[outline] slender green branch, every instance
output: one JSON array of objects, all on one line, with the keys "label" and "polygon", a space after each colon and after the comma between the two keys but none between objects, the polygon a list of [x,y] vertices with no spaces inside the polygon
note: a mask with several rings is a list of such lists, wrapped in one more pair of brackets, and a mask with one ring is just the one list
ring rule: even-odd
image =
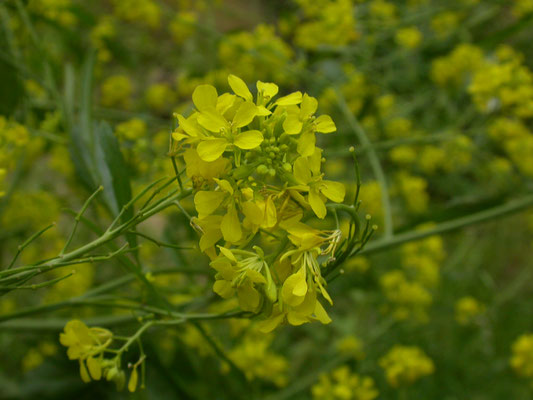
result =
[{"label": "slender green branch", "polygon": [[369,254],[395,247],[405,243],[422,239],[427,237],[453,231],[468,226],[488,221],[521,211],[528,208],[533,207],[533,195],[526,195],[524,197],[510,201],[505,204],[463,217],[440,223],[430,229],[411,231],[395,235],[390,238],[385,238],[370,242],[359,254]]},{"label": "slender green branch", "polygon": [[99,193],[103,191],[103,186],[99,186],[93,194],[87,199],[78,213],[75,218],[74,225],[70,234],[64,246],[60,252],[58,256],[62,256],[65,252],[72,241],[76,232],[79,222],[84,213],[92,201]]},{"label": "slender green branch", "polygon": [[367,151],[371,167],[376,179],[380,185],[385,229],[385,238],[391,237],[393,233],[392,211],[386,177],[376,152],[372,146],[372,144],[365,132],[349,108],[343,95],[340,90],[336,89],[337,99],[338,104],[348,123],[358,138],[363,147],[367,148]]},{"label": "slender green branch", "polygon": [[17,251],[15,255],[9,265],[8,265],[7,269],[11,269],[15,263],[18,257],[26,247],[48,230],[56,225],[54,222],[43,229],[33,235],[25,241],[22,245],[18,246]]}]

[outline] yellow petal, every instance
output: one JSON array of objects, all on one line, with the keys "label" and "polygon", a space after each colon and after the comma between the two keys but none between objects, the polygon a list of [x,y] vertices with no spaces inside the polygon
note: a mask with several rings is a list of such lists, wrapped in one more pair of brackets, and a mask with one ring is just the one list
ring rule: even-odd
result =
[{"label": "yellow petal", "polygon": [[256,84],[258,92],[260,92],[264,98],[268,100],[277,95],[279,88],[276,84],[272,83],[266,83],[259,81],[258,80]]},{"label": "yellow petal", "polygon": [[91,377],[95,380],[100,380],[102,376],[102,370],[101,365],[99,361],[92,357],[87,358],[87,366]]},{"label": "yellow petal", "polygon": [[285,132],[286,133],[290,135],[295,135],[300,133],[302,129],[303,125],[303,124],[299,119],[298,115],[290,114],[289,114],[283,123],[283,128]]},{"label": "yellow petal", "polygon": [[251,282],[255,283],[266,284],[266,280],[264,276],[259,272],[255,270],[249,269],[247,270],[246,271],[246,275],[250,280]]},{"label": "yellow petal", "polygon": [[216,88],[210,85],[198,85],[195,89],[192,95],[193,102],[196,107],[200,112],[207,108],[212,107],[216,107],[218,94],[217,93]]},{"label": "yellow petal", "polygon": [[231,206],[226,214],[223,218],[220,226],[224,240],[229,242],[234,243],[240,240],[242,236],[241,224],[238,217],[235,207]]},{"label": "yellow petal", "polygon": [[234,140],[234,144],[238,147],[242,149],[253,149],[259,146],[263,141],[263,136],[261,132],[257,130],[251,130],[240,133],[236,136]]},{"label": "yellow petal", "polygon": [[320,187],[320,192],[326,196],[329,199],[337,203],[343,202],[345,195],[345,187],[341,182],[328,181],[326,180],[321,182]]},{"label": "yellow petal", "polygon": [[316,304],[314,313],[316,318],[323,324],[328,324],[333,321],[331,319],[324,308],[321,304],[321,303],[317,301]]},{"label": "yellow petal", "polygon": [[273,200],[271,195],[267,200],[266,203],[265,210],[264,227],[267,228],[271,228],[275,226],[277,222],[277,213],[274,201]]},{"label": "yellow petal", "polygon": [[251,102],[253,99],[253,97],[245,82],[240,78],[234,75],[230,74],[228,77],[228,82],[231,88],[235,94],[245,99],[246,100]]},{"label": "yellow petal", "polygon": [[265,107],[263,106],[257,106],[257,110],[256,114],[259,116],[267,116],[272,114],[272,112]]},{"label": "yellow petal", "polygon": [[282,323],[284,318],[285,314],[281,313],[282,314],[272,314],[268,319],[261,321],[260,320],[257,324],[258,329],[263,333],[269,333],[271,332]]},{"label": "yellow petal", "polygon": [[308,201],[315,214],[321,219],[323,219],[326,215],[327,211],[324,202],[315,188],[313,188],[309,191],[308,200]]},{"label": "yellow petal", "polygon": [[249,102],[243,102],[237,110],[232,123],[234,127],[239,128],[243,127],[251,123],[257,114],[257,107],[253,103]]},{"label": "yellow petal", "polygon": [[196,124],[196,121],[192,121],[191,118],[187,119],[180,115],[177,116],[178,119],[180,129],[181,128],[189,135],[195,137],[201,136],[201,134],[200,130]]},{"label": "yellow petal", "polygon": [[209,215],[213,213],[219,206],[226,196],[226,193],[222,192],[208,191],[200,191],[195,194],[194,199],[195,208],[201,217]]},{"label": "yellow petal", "polygon": [[322,133],[328,133],[335,132],[336,130],[336,126],[330,116],[326,115],[320,115],[315,121],[316,131]]},{"label": "yellow petal", "polygon": [[228,259],[236,263],[237,261],[232,251],[222,246],[219,246],[219,249],[223,256],[224,256]]},{"label": "yellow petal", "polygon": [[310,169],[309,168],[308,161],[306,157],[300,157],[296,159],[293,168],[293,174],[296,180],[300,183],[304,185],[310,182],[312,178]]},{"label": "yellow petal", "polygon": [[229,124],[220,112],[215,109],[216,108],[211,107],[203,110],[198,116],[198,123],[203,127],[208,130],[212,132],[217,133],[224,129],[229,131]]},{"label": "yellow petal", "polygon": [[214,180],[224,192],[226,192],[232,195],[234,192],[233,188],[229,182],[227,180],[214,178]]},{"label": "yellow petal", "polygon": [[237,295],[240,307],[245,311],[252,311],[252,312],[256,311],[260,303],[261,297],[258,291],[253,287],[251,283],[249,284],[245,284],[239,287],[237,291]]},{"label": "yellow petal", "polygon": [[210,139],[202,141],[197,147],[197,151],[200,158],[204,161],[209,162],[217,160],[224,152],[228,143],[226,139],[222,138],[217,138],[215,139]]},{"label": "yellow petal", "polygon": [[310,156],[314,153],[315,149],[316,139],[314,132],[310,131],[305,131],[300,137],[298,141],[297,148],[298,153],[303,156]]},{"label": "yellow petal", "polygon": [[277,100],[275,104],[278,106],[286,106],[300,104],[302,100],[302,94],[299,90],[286,96],[282,97]]},{"label": "yellow petal", "polygon": [[91,379],[88,372],[84,362],[81,359],[79,362],[80,370],[80,374],[81,378],[84,383],[88,383],[92,380]]},{"label": "yellow petal", "polygon": [[282,287],[281,294],[284,302],[289,305],[294,307],[300,305],[304,301],[307,290],[308,289],[305,277],[305,273],[304,268],[300,268],[298,272],[288,277],[285,281]]},{"label": "yellow petal", "polygon": [[316,111],[318,106],[318,102],[317,101],[314,97],[308,96],[306,92],[303,96],[302,101],[300,107],[301,110],[300,115],[301,113],[301,118],[305,120],[306,119],[313,115]]},{"label": "yellow petal", "polygon": [[235,291],[230,282],[229,282],[225,280],[216,280],[213,286],[213,291],[219,295],[221,297],[225,299],[231,298],[234,295]]},{"label": "yellow petal", "polygon": [[251,223],[258,226],[263,223],[263,213],[259,206],[255,202],[251,201],[247,201],[242,204],[242,211],[246,218],[250,220]]}]

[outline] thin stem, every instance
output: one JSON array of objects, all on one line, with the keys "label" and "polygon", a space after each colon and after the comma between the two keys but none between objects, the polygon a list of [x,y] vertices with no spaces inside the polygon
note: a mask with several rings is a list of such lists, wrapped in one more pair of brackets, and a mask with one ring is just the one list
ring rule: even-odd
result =
[{"label": "thin stem", "polygon": [[99,186],[95,192],[87,199],[80,210],[76,216],[73,228],[64,246],[60,252],[58,256],[62,256],[65,252],[72,241],[76,232],[79,222],[84,213],[92,201],[99,193],[103,191],[103,186]]},{"label": "thin stem", "polygon": [[390,238],[386,238],[370,242],[359,254],[368,254],[373,253],[401,245],[405,243],[422,239],[427,237],[453,231],[468,226],[484,222],[518,212],[533,206],[533,195],[528,195],[521,198],[509,201],[505,204],[463,217],[440,223],[430,229],[422,230],[415,230],[395,235]]},{"label": "thin stem", "polygon": [[52,223],[40,231],[36,233],[26,240],[22,245],[18,246],[17,251],[11,262],[7,268],[7,269],[11,269],[15,263],[18,257],[26,247],[39,237],[48,230],[56,225],[55,223]]},{"label": "thin stem", "polygon": [[392,212],[386,177],[376,152],[372,146],[372,144],[364,130],[358,122],[356,118],[350,110],[342,93],[336,87],[337,101],[339,106],[347,121],[363,146],[368,148],[368,155],[371,167],[376,179],[380,186],[384,219],[385,231],[385,238],[390,238],[393,233],[393,229]]}]

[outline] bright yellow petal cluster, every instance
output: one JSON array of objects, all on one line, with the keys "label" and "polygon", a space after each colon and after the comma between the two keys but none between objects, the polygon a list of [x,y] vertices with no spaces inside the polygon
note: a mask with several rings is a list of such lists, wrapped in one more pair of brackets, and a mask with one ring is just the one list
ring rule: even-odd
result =
[{"label": "bright yellow petal cluster", "polygon": [[[236,297],[242,310],[263,314],[264,319],[260,324],[263,331],[270,331],[284,321],[297,325],[316,320],[327,324],[330,320],[318,298],[322,297],[332,304],[321,269],[333,255],[341,237],[340,230],[326,231],[310,228],[307,219],[313,216],[323,219],[327,216],[327,201],[342,203],[345,196],[344,184],[324,179],[322,150],[316,146],[316,135],[333,133],[337,128],[328,115],[315,116],[318,105],[317,100],[305,93],[296,92],[277,98],[279,90],[277,84],[258,81],[254,95],[246,83],[236,75],[229,75],[228,83],[234,93],[219,94],[214,86],[204,84],[197,86],[192,95],[195,111],[187,117],[177,114],[178,126],[172,135],[173,143],[172,153],[183,161],[194,191],[194,204],[198,215],[192,222],[200,234],[200,249],[211,258],[211,266],[217,271],[214,291],[225,299]],[[319,256],[328,256],[322,262],[317,261]]]}]

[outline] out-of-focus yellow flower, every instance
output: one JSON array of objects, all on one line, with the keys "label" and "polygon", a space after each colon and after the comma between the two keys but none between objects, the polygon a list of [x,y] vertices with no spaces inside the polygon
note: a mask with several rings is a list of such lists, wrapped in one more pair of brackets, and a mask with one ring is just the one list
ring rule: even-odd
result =
[{"label": "out-of-focus yellow flower", "polygon": [[365,356],[363,348],[363,344],[361,340],[357,337],[353,335],[346,335],[336,342],[336,348],[339,353],[344,356],[350,355],[351,356],[358,360],[362,360]]},{"label": "out-of-focus yellow flower", "polygon": [[386,379],[390,385],[396,388],[414,383],[422,377],[433,374],[435,369],[433,362],[420,348],[413,346],[408,346],[394,345],[386,355],[381,358],[379,362],[381,367],[385,370]]},{"label": "out-of-focus yellow flower", "polygon": [[126,21],[131,22],[154,29],[159,27],[161,10],[158,3],[152,0],[112,0],[111,2],[113,6],[113,11],[116,16]]},{"label": "out-of-focus yellow flower", "polygon": [[[288,383],[287,375],[289,364],[286,358],[271,351],[269,347],[273,339],[272,335],[257,334],[255,335],[248,335],[243,338],[238,345],[228,352],[228,357],[242,370],[249,381],[256,379],[260,379],[274,383],[277,387],[283,387]],[[229,372],[229,367],[225,362],[222,366],[223,372]]]},{"label": "out-of-focus yellow flower", "polygon": [[427,308],[432,304],[432,297],[429,291],[421,284],[415,281],[409,281],[402,270],[393,270],[386,273],[380,277],[380,284],[383,293],[388,304],[385,306],[385,311],[391,313],[396,320],[405,320],[411,318],[418,322],[425,322],[427,319]]},{"label": "out-of-focus yellow flower", "polygon": [[434,16],[431,20],[431,28],[439,38],[444,38],[451,35],[456,29],[458,25],[460,20],[460,16],[457,12],[449,11],[444,11]]},{"label": "out-of-focus yellow flower", "polygon": [[172,35],[174,42],[178,44],[182,44],[196,32],[196,25],[198,22],[198,17],[196,13],[189,11],[184,11],[177,13],[170,23],[170,31]]},{"label": "out-of-focus yellow flower", "polygon": [[456,301],[455,308],[455,318],[459,324],[463,325],[467,325],[475,321],[476,318],[485,312],[485,306],[473,297],[469,296],[465,296]]},{"label": "out-of-focus yellow flower", "polygon": [[526,378],[533,379],[533,334],[526,333],[518,337],[512,345],[512,355],[510,359],[510,364],[517,374]]},{"label": "out-of-focus yellow flower", "polygon": [[408,211],[412,213],[417,214],[426,212],[429,204],[429,195],[427,190],[428,182],[422,177],[411,175],[406,172],[397,173],[394,185],[391,189],[392,193],[401,197],[404,201]]},{"label": "out-of-focus yellow flower", "polygon": [[169,112],[173,107],[176,100],[176,96],[175,92],[171,89],[169,85],[165,83],[160,83],[152,85],[147,89],[145,97],[148,105],[152,110],[156,112],[161,113]]},{"label": "out-of-focus yellow flower", "polygon": [[418,48],[423,38],[422,34],[418,28],[413,26],[414,27],[407,27],[398,29],[395,35],[395,40],[398,45],[404,48],[409,49],[413,49]]},{"label": "out-of-focus yellow flower", "polygon": [[484,63],[482,50],[478,47],[467,43],[463,43],[458,45],[451,53],[446,56],[435,59],[432,63],[431,72],[431,79],[440,86],[464,84],[471,73],[477,70]]},{"label": "out-of-focus yellow flower", "polygon": [[115,75],[106,79],[101,86],[101,104],[107,107],[117,107],[125,109],[129,108],[133,89],[131,81],[126,75]]},{"label": "out-of-focus yellow flower", "polygon": [[315,1],[303,0],[296,0],[304,12],[305,20],[297,25],[295,35],[295,42],[304,49],[315,49],[321,45],[340,46],[344,46],[357,39],[359,35],[356,29],[356,22],[354,17],[355,9],[352,0]]},{"label": "out-of-focus yellow flower", "polygon": [[513,15],[518,18],[521,18],[529,14],[533,13],[533,0],[513,0],[512,11]]},{"label": "out-of-focus yellow flower", "polygon": [[75,25],[77,21],[75,14],[71,10],[72,4],[72,0],[30,0],[28,7],[32,11],[40,14],[47,18],[56,22],[64,26],[68,26],[69,27]]},{"label": "out-of-focus yellow flower", "polygon": [[376,398],[379,393],[375,386],[373,379],[367,376],[362,376],[351,372],[349,366],[341,366],[330,373],[321,375],[318,382],[312,387],[311,391],[314,399],[319,400],[372,400]]}]

